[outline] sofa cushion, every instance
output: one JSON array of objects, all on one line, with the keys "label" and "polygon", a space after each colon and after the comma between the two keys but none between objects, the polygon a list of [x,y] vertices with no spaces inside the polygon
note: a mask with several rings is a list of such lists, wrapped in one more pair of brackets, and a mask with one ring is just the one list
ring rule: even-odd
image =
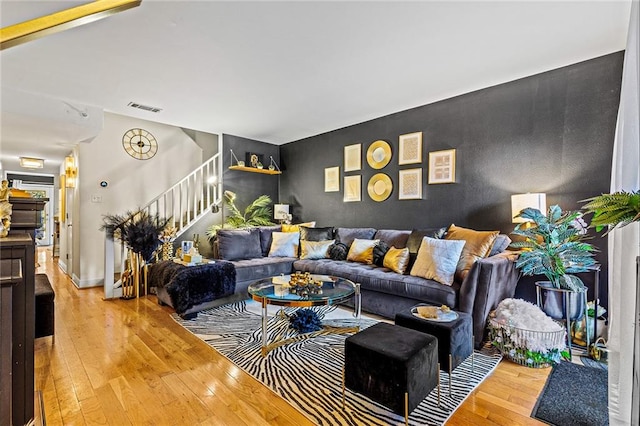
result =
[{"label": "sofa cushion", "polygon": [[347,260],[355,262],[359,262],[369,264],[373,264],[373,253],[375,246],[380,242],[378,240],[359,239],[355,238],[352,243],[347,256]]},{"label": "sofa cushion", "polygon": [[274,257],[262,257],[251,259],[232,261],[236,269],[236,279],[238,283],[243,282],[253,282],[268,277],[277,276],[281,274],[289,274],[292,270],[292,265],[296,258]]},{"label": "sofa cushion", "polygon": [[453,240],[464,240],[466,243],[463,249],[462,254],[458,263],[455,278],[460,282],[462,282],[475,262],[480,259],[488,256],[495,240],[500,231],[478,231],[456,226],[452,223],[447,232],[446,239]]},{"label": "sofa cushion", "polygon": [[334,260],[346,260],[349,249],[345,244],[339,242],[335,242],[329,249],[329,257]]},{"label": "sofa cushion", "polygon": [[375,240],[380,242],[374,247],[373,252],[373,263],[377,265],[378,266],[383,266],[384,257],[389,249],[389,245],[385,242],[383,241]]},{"label": "sofa cushion", "polygon": [[323,259],[329,257],[329,248],[334,244],[335,240],[318,241],[314,241],[300,240],[301,252],[300,259]]},{"label": "sofa cushion", "polygon": [[300,239],[310,241],[326,241],[334,239],[334,227],[321,227],[317,228],[304,226],[300,226]]},{"label": "sofa cushion", "polygon": [[457,294],[460,288],[458,282],[451,286],[446,286],[434,281],[408,275],[400,275],[387,268],[381,268],[374,265],[344,261],[337,261],[329,259],[322,259],[318,260],[296,260],[293,264],[294,270],[315,274],[334,275],[339,276],[360,284],[362,290],[379,292],[438,305],[445,304],[453,308],[457,307]]},{"label": "sofa cushion", "polygon": [[378,230],[375,234],[373,238],[378,239],[382,242],[384,242],[389,246],[387,247],[403,248],[407,246],[407,242],[411,231],[407,230]]},{"label": "sofa cushion", "polygon": [[282,224],[282,232],[300,232],[300,226],[313,227],[315,227],[315,221],[311,221],[313,222],[307,222],[293,225],[291,224]]},{"label": "sofa cushion", "polygon": [[460,256],[465,245],[465,241],[457,240],[444,240],[425,237],[420,248],[415,262],[409,275],[422,277],[428,279],[432,279],[444,285],[452,285],[454,280],[456,269]]},{"label": "sofa cushion", "polygon": [[384,257],[383,262],[383,266],[390,269],[395,272],[401,274],[405,273],[408,265],[409,259],[409,252],[408,248],[396,248],[392,246],[387,252]]},{"label": "sofa cushion", "polygon": [[297,232],[272,232],[272,242],[268,257],[297,257],[299,248],[299,238],[300,234]]},{"label": "sofa cushion", "polygon": [[260,241],[260,233],[257,227],[247,229],[238,229],[228,230],[222,229],[217,232],[218,247],[220,259],[226,260],[249,259],[262,257],[262,253]]},{"label": "sofa cushion", "polygon": [[447,227],[440,227],[438,228],[413,229],[410,234],[407,240],[406,246],[409,250],[410,256],[407,271],[410,271],[416,259],[417,254],[421,244],[424,237],[437,238],[442,238],[446,235]]},{"label": "sofa cushion", "polygon": [[501,253],[506,250],[509,245],[511,244],[512,240],[507,235],[503,234],[499,234],[496,238],[488,257]]},{"label": "sofa cushion", "polygon": [[376,230],[372,228],[337,228],[335,238],[336,236],[336,241],[343,243],[347,246],[351,245],[354,239],[366,239],[370,240],[374,237]]},{"label": "sofa cushion", "polygon": [[268,256],[272,241],[272,232],[281,232],[281,228],[280,224],[275,226],[263,226],[258,228],[260,232],[260,241],[262,253],[263,256]]}]

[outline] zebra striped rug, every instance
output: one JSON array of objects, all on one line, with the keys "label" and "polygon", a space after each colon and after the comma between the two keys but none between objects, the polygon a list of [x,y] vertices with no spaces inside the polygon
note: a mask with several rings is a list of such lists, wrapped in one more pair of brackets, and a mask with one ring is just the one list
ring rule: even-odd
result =
[{"label": "zebra striped rug", "polygon": [[[174,314],[173,318],[186,329],[204,341],[244,370],[269,387],[317,424],[322,425],[389,425],[404,424],[404,418],[363,396],[346,390],[346,408],[342,408],[342,370],[344,361],[343,354],[345,335],[323,335],[282,346],[270,352],[267,357],[261,357],[261,318],[255,308],[256,303],[252,301],[243,301],[203,311],[193,320],[184,320]],[[453,372],[451,397],[448,392],[448,375],[441,371],[441,405],[437,406],[437,393],[436,389],[410,414],[409,425],[442,425],[477,385],[494,370],[501,358],[499,354],[484,350],[476,351],[473,370],[470,357]],[[346,312],[334,307],[323,307],[316,312],[325,319],[322,324],[341,326],[352,326],[359,323]],[[288,329],[288,322],[274,315],[269,318],[269,340],[278,336],[291,336],[296,333]],[[361,329],[375,324],[376,320],[363,318],[359,322]],[[285,309],[286,313],[294,312]]]}]

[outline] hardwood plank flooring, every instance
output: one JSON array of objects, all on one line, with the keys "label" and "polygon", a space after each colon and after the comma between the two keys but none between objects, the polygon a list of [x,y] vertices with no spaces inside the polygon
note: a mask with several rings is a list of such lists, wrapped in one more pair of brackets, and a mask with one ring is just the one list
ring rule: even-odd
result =
[{"label": "hardwood plank flooring", "polygon": [[[154,295],[133,300],[103,300],[103,288],[77,289],[68,276],[60,270],[49,248],[38,248],[38,273],[47,273],[55,292],[55,340],[50,337],[35,339],[35,388],[42,392],[47,425],[227,425],[231,426],[256,425],[312,425],[308,419],[282,399],[176,323],[168,316],[173,310],[158,305]],[[541,425],[544,424],[528,417],[551,369],[530,369],[503,360],[498,367],[467,399],[448,421],[447,425]]]}]

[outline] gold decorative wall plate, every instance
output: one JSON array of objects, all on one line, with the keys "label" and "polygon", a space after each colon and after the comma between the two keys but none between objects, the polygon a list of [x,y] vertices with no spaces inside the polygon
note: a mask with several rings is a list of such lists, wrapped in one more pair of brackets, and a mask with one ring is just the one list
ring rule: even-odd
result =
[{"label": "gold decorative wall plate", "polygon": [[386,200],[391,194],[393,187],[392,181],[390,177],[383,173],[377,173],[369,179],[367,190],[369,195],[372,200],[379,202]]},{"label": "gold decorative wall plate", "polygon": [[392,156],[391,147],[386,141],[381,140],[377,140],[370,145],[367,151],[367,161],[370,166],[374,169],[381,169],[387,165],[390,161]]}]

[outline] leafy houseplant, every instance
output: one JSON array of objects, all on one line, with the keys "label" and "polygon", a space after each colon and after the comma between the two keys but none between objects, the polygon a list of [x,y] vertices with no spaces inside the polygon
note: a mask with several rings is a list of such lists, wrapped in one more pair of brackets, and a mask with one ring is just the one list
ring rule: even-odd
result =
[{"label": "leafy houseplant", "polygon": [[231,191],[224,191],[224,203],[228,206],[230,214],[226,218],[224,223],[220,225],[213,225],[207,229],[207,235],[210,240],[214,240],[218,230],[223,229],[240,229],[253,227],[275,225],[271,222],[272,212],[270,205],[272,201],[268,195],[261,195],[247,206],[242,213],[235,203],[237,197],[235,193]]},{"label": "leafy houseplant", "polygon": [[594,226],[598,232],[606,227],[608,228],[604,235],[607,234],[617,227],[622,227],[634,222],[640,221],[640,190],[628,192],[622,191],[609,194],[604,194],[584,200],[587,204],[582,207],[588,213],[593,213],[593,217],[591,221],[591,226]]},{"label": "leafy houseplant", "polygon": [[512,233],[524,237],[524,241],[514,242],[512,246],[523,249],[515,266],[520,269],[525,276],[545,275],[554,288],[576,291],[583,291],[585,287],[582,281],[576,276],[570,274],[588,271],[596,263],[594,257],[596,250],[594,246],[584,241],[586,234],[586,224],[582,221],[580,212],[563,212],[559,206],[555,205],[549,208],[547,215],[542,214],[539,210],[531,208],[523,209],[517,217],[532,220],[534,227],[527,222],[517,225]]}]

